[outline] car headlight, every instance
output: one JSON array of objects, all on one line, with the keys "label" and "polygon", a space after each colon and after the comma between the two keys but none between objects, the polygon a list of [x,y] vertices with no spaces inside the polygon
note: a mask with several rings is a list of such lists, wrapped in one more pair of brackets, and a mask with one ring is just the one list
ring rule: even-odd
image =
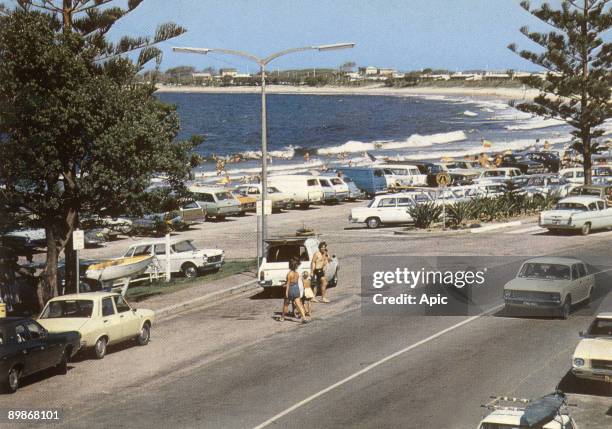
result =
[{"label": "car headlight", "polygon": [[512,295],[512,291],[510,290],[504,290],[504,297],[506,298],[510,298]]},{"label": "car headlight", "polygon": [[584,359],[580,358],[575,358],[573,362],[573,363],[575,367],[580,367],[584,366],[585,362]]}]

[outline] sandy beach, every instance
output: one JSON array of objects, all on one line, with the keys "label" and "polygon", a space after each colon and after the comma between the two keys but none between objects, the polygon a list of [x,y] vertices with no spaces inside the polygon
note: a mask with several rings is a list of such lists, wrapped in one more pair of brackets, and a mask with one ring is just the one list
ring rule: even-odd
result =
[{"label": "sandy beach", "polygon": [[[493,97],[505,100],[517,100],[532,99],[538,94],[538,90],[530,89],[495,87],[426,87],[392,88],[376,85],[364,87],[346,87],[330,86],[320,87],[273,85],[267,85],[266,89],[268,93],[277,94],[331,95],[346,95],[403,96],[435,95],[444,96],[464,96],[478,98],[486,98]],[[158,85],[158,92],[187,93],[260,93],[260,87],[214,87],[192,86],[166,86]]]}]

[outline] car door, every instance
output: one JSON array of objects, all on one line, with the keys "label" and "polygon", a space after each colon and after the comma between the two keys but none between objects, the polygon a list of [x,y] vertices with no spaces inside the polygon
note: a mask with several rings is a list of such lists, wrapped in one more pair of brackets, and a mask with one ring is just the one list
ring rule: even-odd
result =
[{"label": "car door", "polygon": [[121,338],[123,340],[135,337],[139,334],[140,328],[140,319],[121,295],[114,295],[113,299],[118,316],[121,329]]},{"label": "car door", "polygon": [[402,216],[400,221],[406,223],[413,222],[413,219],[409,212],[410,208],[415,206],[415,203],[413,199],[408,197],[399,197],[397,203],[399,211],[399,216]]},{"label": "car door", "polygon": [[181,214],[183,218],[183,221],[190,222],[202,221],[204,218],[204,211],[202,207],[195,201],[191,201],[183,206],[181,209]]},{"label": "car door", "polygon": [[595,278],[593,274],[589,274],[587,269],[585,265],[581,263],[578,264],[578,270],[581,280],[581,285],[582,291],[584,295],[584,299],[588,298],[594,285]]},{"label": "car door", "polygon": [[29,337],[31,342],[35,342],[39,348],[40,370],[48,368],[55,365],[59,362],[62,351],[60,343],[48,340],[47,334],[44,328],[34,321],[29,320],[24,323],[25,326],[28,331]]},{"label": "car door", "polygon": [[22,358],[24,362],[24,367],[22,371],[23,376],[28,375],[44,369],[44,349],[42,346],[40,339],[32,339],[24,323],[18,323],[15,327],[16,340],[21,350]]},{"label": "car door", "polygon": [[573,264],[571,268],[571,279],[570,292],[572,296],[572,303],[576,303],[581,301],[585,298],[584,285],[583,287],[584,279],[580,275],[578,267],[579,264]]},{"label": "car door", "polygon": [[398,217],[397,210],[397,199],[392,197],[387,198],[382,198],[378,204],[376,211],[377,215],[383,223],[394,223]]},{"label": "car door", "polygon": [[114,343],[121,340],[121,326],[119,316],[116,312],[114,305],[113,298],[110,296],[101,299],[101,312],[102,316],[101,319],[104,332],[109,336],[109,344]]},{"label": "car door", "polygon": [[172,273],[180,271],[182,263],[182,259],[180,259],[180,255],[173,252],[171,245],[170,248],[170,254],[166,256],[166,247],[165,243],[157,243],[153,248],[154,255],[155,255],[159,262],[160,268],[162,272],[166,271],[168,257],[170,262],[170,272]]}]

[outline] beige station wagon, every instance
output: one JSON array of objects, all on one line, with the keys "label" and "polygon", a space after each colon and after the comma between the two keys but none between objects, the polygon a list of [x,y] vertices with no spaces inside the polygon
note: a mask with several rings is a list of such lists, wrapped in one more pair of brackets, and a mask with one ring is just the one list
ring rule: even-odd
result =
[{"label": "beige station wagon", "polygon": [[595,283],[594,274],[589,274],[586,264],[582,261],[577,259],[561,257],[540,257],[524,262],[515,278],[504,286],[504,297],[506,309],[510,312],[517,309],[528,310],[542,309],[547,310],[553,310],[558,313],[561,318],[568,319],[573,304],[590,300]]}]

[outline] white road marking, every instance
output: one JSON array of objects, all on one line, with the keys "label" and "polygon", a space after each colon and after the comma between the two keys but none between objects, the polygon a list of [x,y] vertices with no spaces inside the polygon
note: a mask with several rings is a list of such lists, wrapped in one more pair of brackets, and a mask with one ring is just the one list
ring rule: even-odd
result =
[{"label": "white road marking", "polygon": [[536,225],[537,226],[533,226],[516,230],[506,232],[505,234],[517,234],[533,232],[542,232],[547,231],[546,229]]},{"label": "white road marking", "polygon": [[427,343],[443,335],[469,323],[485,315],[495,311],[503,307],[503,304],[501,304],[447,328],[392,354],[387,356],[338,382],[310,396],[277,414],[254,428],[255,429],[262,429],[274,423],[281,418],[289,414],[295,410],[307,404],[333,390],[366,373],[387,362],[401,355]]}]

